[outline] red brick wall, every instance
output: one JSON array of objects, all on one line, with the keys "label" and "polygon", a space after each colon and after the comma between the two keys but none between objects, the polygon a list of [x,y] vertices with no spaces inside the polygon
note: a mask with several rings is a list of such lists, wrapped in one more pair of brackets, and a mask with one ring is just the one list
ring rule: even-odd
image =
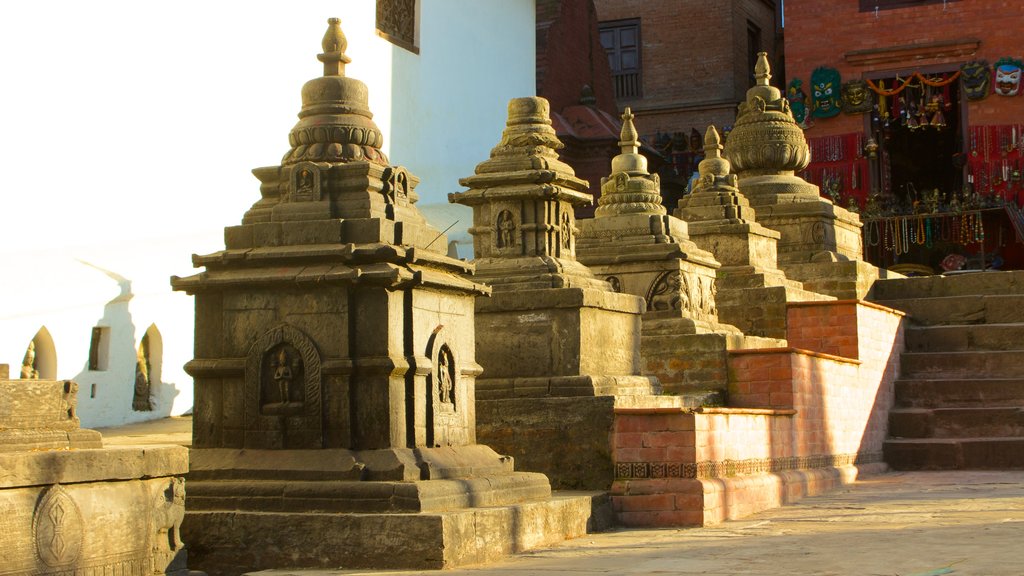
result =
[{"label": "red brick wall", "polygon": [[[1005,55],[1020,58],[1024,53],[1019,31],[1024,23],[1021,3],[1007,0],[968,0],[889,10],[860,13],[857,0],[828,3],[826,7],[818,0],[785,0],[785,56],[787,77],[802,79],[807,93],[811,71],[818,66],[830,66],[839,70],[844,80],[859,78],[876,71],[904,72],[944,65],[953,70],[970,60],[985,59],[991,64]],[[853,51],[958,40],[977,39],[981,42],[976,54],[932,57],[860,66],[847,63],[845,55]],[[990,96],[982,100],[968,102],[968,125],[991,125],[1017,123],[1024,112],[1024,98]],[[806,133],[809,137],[864,131],[864,115],[842,115],[820,120]]]},{"label": "red brick wall", "polygon": [[775,2],[763,0],[720,0],[713,2],[698,0],[594,0],[601,22],[625,19],[640,18],[641,56],[643,98],[636,100],[619,102],[620,107],[630,105],[637,114],[636,125],[642,135],[649,136],[659,132],[669,133],[696,128],[702,135],[707,125],[714,123],[719,127],[734,124],[736,105],[743,99],[753,71],[748,69],[747,46],[747,19],[754,21],[762,30],[762,48],[775,58],[774,42],[776,26]]},{"label": "red brick wall", "polygon": [[597,34],[597,14],[592,0],[539,0],[537,4],[537,95],[548,99],[552,110],[557,112],[568,106],[579,103],[582,87],[585,83],[593,88],[597,101],[596,107],[618,117],[607,57]]}]

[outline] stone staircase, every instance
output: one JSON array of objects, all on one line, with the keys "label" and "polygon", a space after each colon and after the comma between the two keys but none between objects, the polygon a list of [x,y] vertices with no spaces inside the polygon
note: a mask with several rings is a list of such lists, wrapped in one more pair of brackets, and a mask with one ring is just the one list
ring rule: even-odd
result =
[{"label": "stone staircase", "polygon": [[884,446],[885,459],[892,468],[900,470],[937,469],[1024,468],[1024,271],[1005,271],[878,281],[872,298],[878,303],[907,312],[912,322],[906,331],[906,349],[901,358],[901,376],[895,383],[896,404],[889,417],[890,435]]}]

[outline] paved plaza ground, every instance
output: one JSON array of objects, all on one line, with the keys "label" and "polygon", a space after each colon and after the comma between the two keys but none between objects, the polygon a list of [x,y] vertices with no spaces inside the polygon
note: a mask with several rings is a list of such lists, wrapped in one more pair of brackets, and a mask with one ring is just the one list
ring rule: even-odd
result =
[{"label": "paved plaza ground", "polygon": [[[549,548],[527,552],[494,564],[443,571],[444,576],[599,575],[639,575],[674,574],[786,576],[795,575],[844,576],[1017,576],[1024,575],[1024,471],[899,472],[873,476],[825,496],[807,498],[796,504],[709,528],[643,530],[623,529],[592,535]],[[188,418],[103,430],[107,444],[187,440]],[[439,574],[431,571],[387,572],[331,570],[278,570],[258,572],[259,576],[412,575]]]}]

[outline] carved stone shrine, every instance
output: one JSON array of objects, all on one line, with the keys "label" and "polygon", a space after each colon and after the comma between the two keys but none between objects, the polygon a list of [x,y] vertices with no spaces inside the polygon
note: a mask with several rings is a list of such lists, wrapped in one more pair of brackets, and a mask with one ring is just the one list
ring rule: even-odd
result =
[{"label": "carved stone shrine", "polygon": [[[620,139],[621,153],[612,159],[610,176],[602,179],[602,189],[594,219],[580,221],[580,237],[577,244],[578,258],[618,291],[644,297],[647,306],[643,315],[641,351],[645,373],[656,375],[667,393],[688,395],[693,403],[722,402],[724,398],[712,398],[726,389],[725,352],[728,339],[737,347],[744,337],[736,328],[719,323],[716,301],[717,288],[716,273],[719,264],[713,255],[689,240],[686,222],[668,214],[662,203],[659,175],[648,173],[646,158],[639,153],[639,138],[632,121],[633,117],[628,107],[623,117]],[[681,360],[687,364],[682,370],[671,368]]]},{"label": "carved stone shrine", "polygon": [[721,261],[718,280],[718,301],[720,318],[741,329],[746,335],[786,339],[787,302],[829,300],[833,298],[805,290],[800,282],[788,279],[777,263],[777,243],[781,233],[766,228],[757,222],[754,209],[737,187],[737,177],[730,173],[730,162],[721,156],[722,146],[717,132],[712,125],[706,132],[704,144],[705,159],[699,164],[699,179],[691,194],[681,199],[675,215],[688,222],[691,239],[700,246],[713,251]]},{"label": "carved stone shrine", "polygon": [[192,260],[206,271],[186,278],[172,278],[172,286],[196,297],[195,358],[186,367],[195,380],[195,404],[188,521],[196,562],[215,575],[270,568],[439,568],[494,559],[508,553],[585,533],[592,508],[590,496],[551,499],[550,483],[542,474],[514,472],[512,459],[476,442],[475,381],[481,369],[475,356],[474,299],[491,291],[468,278],[474,266],[446,256],[447,239],[427,223],[415,206],[417,178],[402,167],[391,165],[381,151],[382,137],[367,106],[367,85],[344,75],[346,41],[337,19],[331,19],[323,43],[324,75],[304,84],[299,120],[289,135],[290,148],[280,165],[256,169],[261,196],[238,225],[225,228],[225,250]]},{"label": "carved stone shrine", "polygon": [[526,469],[546,472],[557,487],[607,488],[611,478],[611,463],[607,456],[607,433],[616,396],[646,395],[658,390],[657,381],[640,375],[640,316],[644,309],[642,298],[616,291],[576,259],[577,224],[572,207],[591,202],[588,186],[556,154],[562,145],[551,126],[547,99],[529,97],[512,99],[508,107],[509,116],[502,138],[487,160],[478,165],[474,175],[459,181],[469,190],[449,195],[450,201],[473,207],[474,217],[472,228],[477,278],[492,285],[493,296],[476,300],[476,354],[485,371],[477,381],[478,431],[483,441],[515,456]]},{"label": "carved stone shrine", "polygon": [[183,475],[187,472],[187,449],[179,446],[113,447],[104,449],[99,431],[81,429],[76,412],[78,387],[75,382],[34,379],[8,380],[8,366],[2,365],[0,371],[0,483],[0,540],[3,544],[0,565],[1,576],[105,576],[111,573],[126,576],[187,576],[194,573],[186,567],[187,556],[181,533],[185,496]]},{"label": "carved stone shrine", "polygon": [[755,71],[756,85],[747,91],[746,101],[740,104],[736,122],[725,143],[724,152],[739,180],[739,187],[757,213],[757,222],[781,234],[777,247],[779,265],[789,278],[804,282],[807,289],[843,298],[865,297],[872,282],[879,277],[879,270],[862,261],[861,221],[857,215],[820,196],[818,187],[798,177],[796,173],[806,168],[810,161],[810,153],[802,130],[793,118],[788,101],[778,88],[770,85],[771,75],[766,53],[759,53]]}]

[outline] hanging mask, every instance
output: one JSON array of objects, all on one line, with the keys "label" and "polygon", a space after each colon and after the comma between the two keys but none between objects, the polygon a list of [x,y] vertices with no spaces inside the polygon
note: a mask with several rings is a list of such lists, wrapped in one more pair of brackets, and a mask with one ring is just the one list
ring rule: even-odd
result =
[{"label": "hanging mask", "polygon": [[870,112],[873,107],[872,93],[864,80],[852,80],[842,85],[842,112],[849,114],[856,114]]},{"label": "hanging mask", "polygon": [[807,98],[806,94],[802,89],[802,81],[796,77],[789,84],[787,90],[787,99],[789,102],[791,111],[795,121],[799,124],[803,124],[805,120],[807,112],[806,102]]},{"label": "hanging mask", "polygon": [[1022,69],[1024,65],[1020,60],[1008,58],[1003,58],[994,63],[995,71],[995,77],[994,90],[997,95],[1008,96],[1015,96],[1019,94]]},{"label": "hanging mask", "polygon": [[811,77],[812,100],[813,106],[812,115],[819,118],[830,118],[839,114],[841,105],[840,98],[841,77],[839,71],[833,68],[825,67],[819,67],[812,72]]},{"label": "hanging mask", "polygon": [[991,69],[986,60],[968,62],[961,67],[961,83],[965,94],[968,100],[980,100],[986,97],[990,91],[989,87],[991,78]]}]

